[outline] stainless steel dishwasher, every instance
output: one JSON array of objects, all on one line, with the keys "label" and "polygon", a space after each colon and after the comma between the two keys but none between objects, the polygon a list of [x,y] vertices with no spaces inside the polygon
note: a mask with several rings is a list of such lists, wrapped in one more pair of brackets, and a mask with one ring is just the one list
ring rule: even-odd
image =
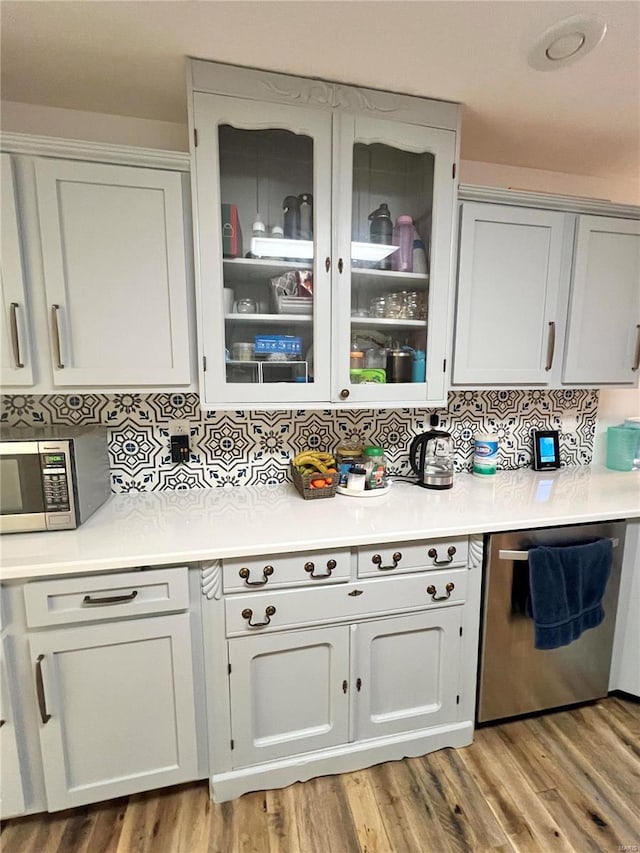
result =
[{"label": "stainless steel dishwasher", "polygon": [[[607,695],[626,524],[623,520],[598,523],[495,534],[486,537],[483,587],[478,708],[477,719],[479,723],[596,699]],[[613,563],[603,600],[605,617],[598,627],[585,631],[578,639],[566,646],[549,650],[539,650],[534,647],[534,624],[524,605],[528,592],[528,549],[541,545],[569,545],[606,537],[613,541]]]}]

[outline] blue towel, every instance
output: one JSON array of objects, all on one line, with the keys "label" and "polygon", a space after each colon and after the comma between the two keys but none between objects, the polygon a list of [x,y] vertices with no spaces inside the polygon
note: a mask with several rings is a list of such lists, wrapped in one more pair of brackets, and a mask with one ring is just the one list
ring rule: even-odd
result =
[{"label": "blue towel", "polygon": [[535,649],[552,649],[567,645],[579,638],[584,631],[598,626],[605,616],[602,602],[612,563],[612,543],[610,539],[601,539],[588,543],[561,547],[539,546],[529,550],[530,606],[535,628]]}]

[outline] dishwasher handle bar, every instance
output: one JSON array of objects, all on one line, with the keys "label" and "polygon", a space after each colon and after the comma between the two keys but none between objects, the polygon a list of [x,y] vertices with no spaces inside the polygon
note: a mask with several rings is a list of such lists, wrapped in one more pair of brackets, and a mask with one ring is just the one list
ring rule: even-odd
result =
[{"label": "dishwasher handle bar", "polygon": [[[528,561],[529,550],[514,550],[500,549],[498,552],[498,557],[500,560],[521,561]],[[619,540],[616,538],[610,540],[614,548],[619,546]]]}]

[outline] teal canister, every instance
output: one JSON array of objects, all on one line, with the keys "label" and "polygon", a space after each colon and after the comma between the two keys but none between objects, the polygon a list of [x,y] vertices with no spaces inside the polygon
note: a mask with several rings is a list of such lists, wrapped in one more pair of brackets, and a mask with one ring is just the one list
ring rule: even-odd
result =
[{"label": "teal canister", "polygon": [[635,462],[638,445],[638,430],[623,426],[616,426],[607,428],[606,467],[613,470],[622,471],[630,471],[634,469]]}]

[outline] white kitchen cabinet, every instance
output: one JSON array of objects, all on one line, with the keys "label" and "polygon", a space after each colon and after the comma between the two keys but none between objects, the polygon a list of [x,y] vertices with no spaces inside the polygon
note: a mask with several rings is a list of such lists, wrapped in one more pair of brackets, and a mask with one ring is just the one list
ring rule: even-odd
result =
[{"label": "white kitchen cabinet", "polygon": [[13,391],[40,394],[64,392],[111,392],[131,390],[189,390],[194,387],[195,321],[193,316],[191,228],[186,155],[3,133],[2,174],[2,375],[3,383]]},{"label": "white kitchen cabinet", "polygon": [[42,775],[47,809],[53,811],[196,779],[199,773],[198,722],[199,708],[194,677],[197,648],[192,648],[192,629],[195,618],[190,609],[189,576],[187,567],[177,567],[44,579],[27,583],[10,591],[12,609],[25,624],[11,627],[17,643],[25,645],[21,673],[21,714],[27,721],[26,738],[39,740],[42,765],[38,768],[29,763],[32,778]]},{"label": "white kitchen cabinet", "polygon": [[463,203],[461,213],[460,246],[453,373],[453,382],[457,384],[552,384],[556,373],[554,366],[561,360],[564,325],[561,298],[567,296],[563,286],[563,250],[573,233],[573,223],[570,217],[560,212],[493,204]]},{"label": "white kitchen cabinet", "polygon": [[189,359],[186,264],[181,175],[153,169],[40,158],[35,163],[45,285],[53,357],[52,370],[55,386],[154,385],[189,383]]},{"label": "white kitchen cabinet", "polygon": [[12,693],[6,671],[5,638],[0,641],[0,817],[4,819],[21,814],[25,807],[22,773],[18,748],[18,742],[16,730],[14,723],[15,715]]},{"label": "white kitchen cabinet", "polygon": [[569,386],[638,385],[640,359],[640,208],[515,192],[466,187],[462,190],[461,221],[452,378],[453,386],[530,386],[560,388]]},{"label": "white kitchen cabinet", "polygon": [[230,686],[234,767],[240,767],[304,752],[338,745],[348,740],[349,632],[345,626],[332,627],[234,639],[229,642]]},{"label": "white kitchen cabinet", "polygon": [[2,191],[0,195],[1,211],[0,226],[1,230],[0,247],[0,285],[2,292],[2,326],[0,338],[0,378],[3,386],[30,386],[33,382],[32,357],[27,319],[27,285],[23,260],[18,211],[18,204],[12,164],[10,155],[2,153],[0,157]]},{"label": "white kitchen cabinet", "polygon": [[567,339],[563,376],[564,383],[637,385],[640,366],[640,221],[593,216],[579,216],[577,227]]},{"label": "white kitchen cabinet", "polygon": [[[315,585],[290,572],[288,589],[286,568],[297,561],[288,553],[278,587],[269,588],[274,573],[252,590],[225,581],[236,576],[239,565],[254,566],[256,579],[264,565],[277,564],[278,555],[219,561],[203,568],[202,588],[208,600],[204,613],[206,679],[210,712],[211,797],[218,803],[252,790],[280,787],[326,773],[346,772],[384,761],[425,754],[435,749],[467,745],[472,740],[477,656],[482,536],[362,546],[351,550],[351,574],[338,582]],[[371,575],[371,555],[384,555],[403,547],[400,573]],[[299,553],[297,562],[324,566],[331,551]],[[445,567],[430,552],[447,555]]]},{"label": "white kitchen cabinet", "polygon": [[[340,626],[335,626],[229,640],[230,686],[234,766],[240,767],[356,741],[417,730],[455,720],[460,658],[461,607]],[[355,721],[350,734],[348,719]]]},{"label": "white kitchen cabinet", "polygon": [[[418,405],[446,400],[446,357],[451,300],[452,241],[458,105],[197,61],[190,62],[190,104],[193,139],[192,196],[194,200],[201,401],[205,408],[323,406]],[[370,243],[368,216],[381,202],[388,203],[393,219],[402,214],[411,215],[427,253],[419,270],[392,269],[398,254],[393,244]],[[412,368],[413,354],[426,357],[400,381],[387,370],[387,349],[403,349],[411,354],[405,362]],[[299,223],[291,228],[286,198],[303,204]],[[259,219],[265,235],[254,239],[253,226]],[[228,234],[242,232],[241,245],[232,245]],[[285,230],[285,241],[273,235],[273,228]],[[312,198],[312,221],[304,215]]]}]

